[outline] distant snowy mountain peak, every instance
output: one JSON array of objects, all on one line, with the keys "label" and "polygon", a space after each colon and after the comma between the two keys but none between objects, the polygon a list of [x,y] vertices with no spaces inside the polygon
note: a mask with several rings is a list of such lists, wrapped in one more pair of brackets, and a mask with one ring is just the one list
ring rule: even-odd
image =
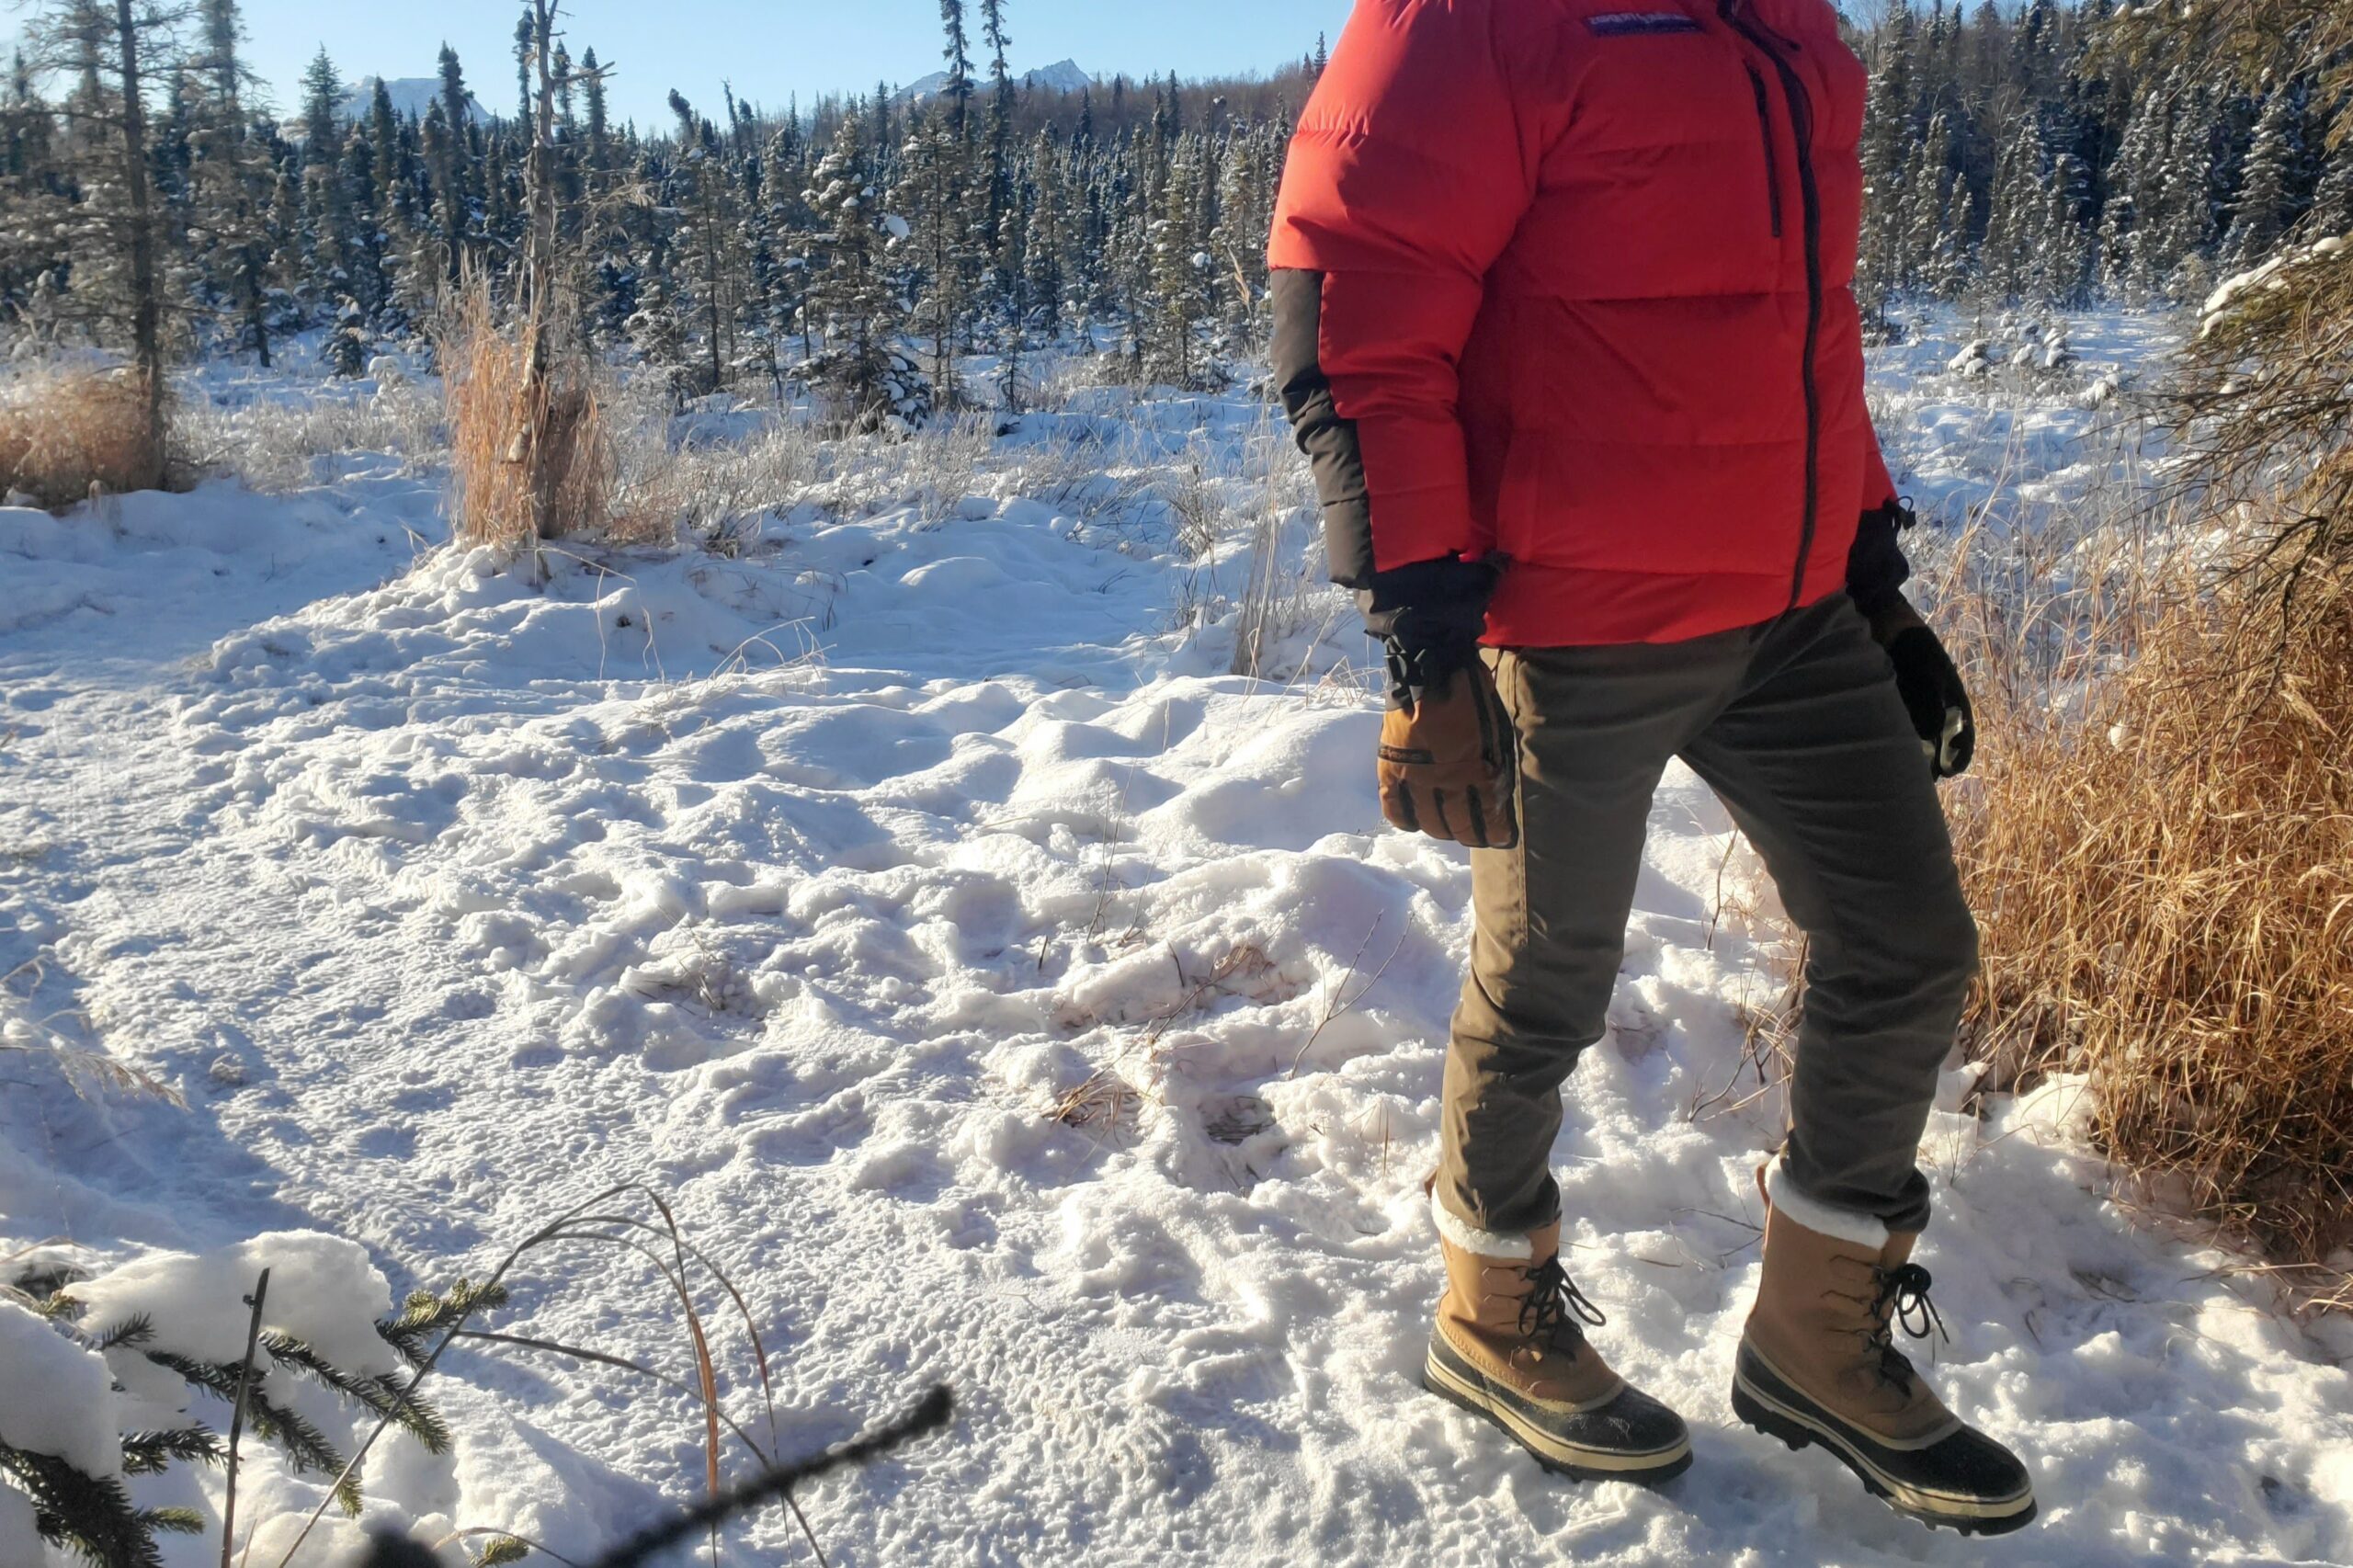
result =
[{"label": "distant snowy mountain peak", "polygon": [[[1023,74],[1017,82],[1026,89],[1057,93],[1074,93],[1097,85],[1097,79],[1072,60],[1066,59],[1056,63]],[[923,102],[938,95],[948,83],[947,74],[940,71],[901,87],[893,98],[899,102]],[[975,71],[975,86],[984,90],[986,79],[984,69]]]},{"label": "distant snowy mountain peak", "polygon": [[1074,60],[1067,59],[1027,74],[1022,81],[1029,87],[1056,92],[1076,92],[1095,85],[1096,78],[1078,65]]}]

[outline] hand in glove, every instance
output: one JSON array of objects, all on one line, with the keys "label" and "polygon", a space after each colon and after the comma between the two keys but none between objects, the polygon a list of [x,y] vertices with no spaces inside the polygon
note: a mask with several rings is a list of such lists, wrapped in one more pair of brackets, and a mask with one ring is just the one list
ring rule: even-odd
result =
[{"label": "hand in glove", "polygon": [[1392,690],[1379,750],[1378,776],[1384,817],[1400,829],[1475,847],[1509,848],[1517,845],[1518,833],[1514,804],[1516,736],[1489,670],[1472,647],[1412,649],[1392,639],[1388,647]]},{"label": "hand in glove", "polygon": [[1898,596],[1869,616],[1874,636],[1886,651],[1894,669],[1898,688],[1928,759],[1933,777],[1943,779],[1965,774],[1972,760],[1975,736],[1972,709],[1961,676],[1939,639],[1907,601]]}]

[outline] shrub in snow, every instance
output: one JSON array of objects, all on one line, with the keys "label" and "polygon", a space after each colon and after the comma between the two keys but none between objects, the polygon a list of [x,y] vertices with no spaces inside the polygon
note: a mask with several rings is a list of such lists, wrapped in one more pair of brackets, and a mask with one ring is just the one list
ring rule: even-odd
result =
[{"label": "shrub in snow", "polygon": [[547,539],[599,529],[610,517],[613,479],[611,445],[585,363],[556,347],[567,335],[555,323],[535,319],[501,322],[486,284],[478,282],[462,296],[440,348],[450,430],[454,523],[467,542],[525,551]]},{"label": "shrub in snow", "polygon": [[404,380],[397,361],[381,356],[369,369],[379,383],[376,392],[362,395],[341,384],[304,387],[302,396],[258,398],[236,406],[205,398],[187,398],[176,410],[174,424],[176,442],[208,471],[233,473],[250,489],[274,494],[311,489],[358,455],[381,453],[425,464],[438,463],[446,450],[442,400],[437,388]]},{"label": "shrub in snow", "polygon": [[[406,1389],[438,1336],[475,1310],[504,1301],[504,1290],[460,1284],[445,1296],[418,1293],[392,1313],[389,1283],[356,1243],[308,1232],[273,1233],[209,1254],[154,1253],[95,1277],[22,1280],[0,1301],[0,1471],[30,1499],[30,1528],[40,1538],[109,1568],[157,1562],[156,1532],[201,1530],[207,1522],[194,1510],[135,1506],[124,1478],[162,1473],[175,1461],[221,1464],[227,1447],[196,1410],[233,1411],[243,1392],[245,1427],[278,1450],[289,1473],[341,1478],[346,1455],[321,1423],[340,1407],[364,1423],[397,1425],[433,1455],[448,1450],[450,1434],[435,1410]],[[0,1487],[0,1562],[38,1561],[9,1551],[26,1518]],[[333,1496],[347,1515],[360,1511],[358,1484],[339,1479]]]},{"label": "shrub in snow", "polygon": [[2309,563],[2302,585],[2311,619],[2300,626],[2268,585],[2240,577],[2203,593],[2195,560],[2103,591],[2097,633],[2042,673],[2006,718],[2007,744],[1970,797],[1956,828],[1963,869],[1984,915],[1984,965],[1971,1031],[2005,1082],[2052,1073],[2085,1074],[2084,1116],[2104,1154],[2261,1249],[2311,1299],[2353,1304],[2353,1200],[2344,1179],[2353,1159],[2353,957],[2344,928],[2353,887],[2353,774],[2345,767],[2344,738],[2353,723],[2353,569]]},{"label": "shrub in snow", "polygon": [[113,494],[150,488],[161,482],[166,460],[146,418],[145,397],[141,384],[128,373],[38,369],[14,378],[0,392],[0,492],[21,493],[44,508],[62,509],[88,499],[96,489]]}]

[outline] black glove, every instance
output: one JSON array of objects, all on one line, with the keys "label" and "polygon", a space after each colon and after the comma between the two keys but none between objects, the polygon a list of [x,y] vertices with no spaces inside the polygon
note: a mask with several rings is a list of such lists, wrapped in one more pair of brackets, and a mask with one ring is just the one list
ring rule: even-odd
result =
[{"label": "black glove", "polygon": [[1871,619],[1873,632],[1886,651],[1894,670],[1898,689],[1929,760],[1932,776],[1941,780],[1966,773],[1973,757],[1975,737],[1973,710],[1961,676],[1940,640],[1901,597]]},{"label": "black glove", "polygon": [[1916,515],[1899,500],[1892,500],[1864,514],[1848,560],[1848,592],[1894,666],[1898,687],[1937,778],[1958,777],[1970,767],[1974,749],[1973,712],[1961,677],[1940,641],[1899,591],[1911,574],[1897,536],[1916,524]]},{"label": "black glove", "polygon": [[1901,600],[1900,589],[1910,576],[1910,568],[1900,543],[1900,534],[1916,525],[1916,515],[1901,501],[1893,499],[1862,514],[1849,555],[1847,580],[1850,597],[1866,616],[1875,619],[1884,610]]}]

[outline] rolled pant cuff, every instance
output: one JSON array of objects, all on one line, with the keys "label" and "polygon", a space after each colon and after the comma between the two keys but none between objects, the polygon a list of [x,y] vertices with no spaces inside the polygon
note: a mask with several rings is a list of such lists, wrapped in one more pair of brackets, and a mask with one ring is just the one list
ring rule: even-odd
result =
[{"label": "rolled pant cuff", "polygon": [[1476,1256],[1518,1260],[1533,1260],[1531,1237],[1526,1233],[1500,1233],[1483,1230],[1456,1215],[1433,1193],[1430,1202],[1433,1220],[1442,1238],[1455,1246]]},{"label": "rolled pant cuff", "polygon": [[1831,1205],[1805,1194],[1787,1175],[1783,1162],[1775,1160],[1766,1172],[1767,1198],[1773,1208],[1805,1229],[1878,1252],[1884,1249],[1890,1239],[1890,1227],[1877,1216]]}]

